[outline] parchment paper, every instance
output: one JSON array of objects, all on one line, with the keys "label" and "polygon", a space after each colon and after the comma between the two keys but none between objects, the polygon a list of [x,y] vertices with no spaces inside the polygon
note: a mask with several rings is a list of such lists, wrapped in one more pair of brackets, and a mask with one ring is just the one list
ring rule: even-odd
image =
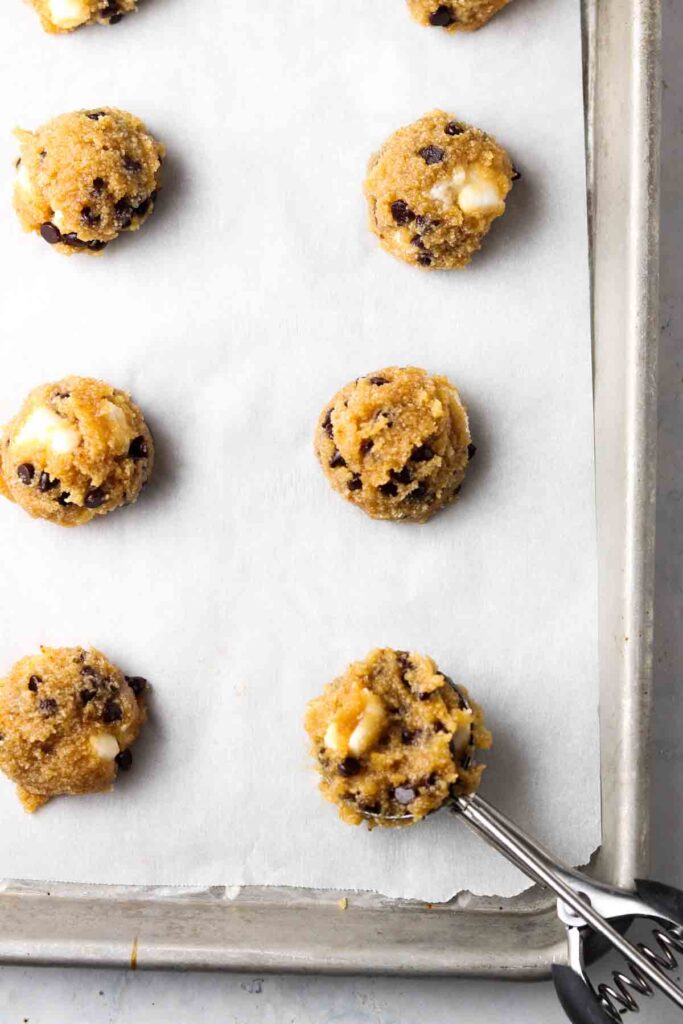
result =
[{"label": "parchment paper", "polygon": [[[445,814],[399,834],[350,829],[318,795],[301,722],[305,703],[331,678],[378,644],[428,652],[485,705],[495,737],[483,792],[572,862],[584,861],[599,841],[595,554],[590,350],[579,9],[576,0],[517,0],[482,33],[456,38],[412,24],[402,0],[260,0],[259,5],[210,0],[141,0],[141,12],[115,27],[50,39],[20,0],[5,0],[0,8],[0,164],[5,191],[0,208],[2,363],[0,415],[6,422],[32,386],[71,373],[99,376],[132,392],[147,414],[160,449],[156,478],[137,506],[71,532],[35,520],[2,502],[1,669],[40,645],[97,645],[127,672],[147,676],[154,685],[151,722],[134,753],[134,767],[111,796],[56,800],[32,818],[23,813],[7,780],[0,780],[0,876],[127,884],[274,884],[378,890],[386,894],[442,901],[461,889],[508,895],[524,886],[523,877]],[[478,451],[458,506],[422,528],[372,522],[329,490],[312,455],[312,430],[321,405],[347,380],[389,364],[411,363],[450,375],[469,404]],[[140,234],[119,240],[101,259],[59,257],[36,237],[23,237],[9,205],[14,124],[33,128],[59,112],[105,103],[137,112],[169,147],[166,182],[157,212]],[[523,175],[481,253],[463,274],[422,274],[383,254],[366,228],[361,185],[368,156],[390,132],[438,105],[489,131],[508,148]]]}]

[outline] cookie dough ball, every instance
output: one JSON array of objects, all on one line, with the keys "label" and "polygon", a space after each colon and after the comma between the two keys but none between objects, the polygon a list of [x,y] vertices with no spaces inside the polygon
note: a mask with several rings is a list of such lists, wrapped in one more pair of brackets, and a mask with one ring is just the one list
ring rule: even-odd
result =
[{"label": "cookie dough ball", "polygon": [[315,450],[326,477],[334,489],[373,518],[422,522],[455,500],[460,490],[468,463],[476,451],[471,441],[467,413],[454,386],[444,376],[433,376],[418,367],[389,367],[358,379],[342,388],[323,409],[316,429]]},{"label": "cookie dough ball", "polygon": [[153,440],[142,414],[127,393],[95,379],[70,376],[55,383],[39,386],[30,393],[19,412],[4,430],[0,444],[0,477],[4,494],[32,515],[67,527],[76,526],[135,501],[151,474],[154,457]]},{"label": "cookie dough ball", "polygon": [[482,711],[463,688],[444,675],[430,658],[411,652],[377,649],[364,660],[351,664],[344,674],[326,686],[321,696],[310,702],[304,722],[322,780],[319,787],[326,798],[337,805],[341,819],[351,824],[367,823],[388,826],[411,824],[441,807],[453,795],[469,794],[477,790],[484,767],[475,763],[476,750],[490,747],[490,735],[484,727]]},{"label": "cookie dough ball", "polygon": [[54,796],[110,791],[119,769],[126,770],[132,766],[131,744],[135,741],[146,718],[145,697],[146,681],[140,677],[126,677],[99,651],[80,648],[42,648],[40,654],[22,658],[0,682],[0,769],[16,784],[18,795],[27,811],[34,811]]},{"label": "cookie dough ball", "polygon": [[466,31],[473,31],[482,27],[499,11],[508,4],[509,0],[449,0],[445,4],[438,0],[408,0],[408,5],[413,18],[420,24],[442,28],[449,32]]},{"label": "cookie dough ball", "polygon": [[52,33],[68,32],[87,24],[97,23],[113,25],[121,21],[123,16],[136,10],[137,0],[29,0],[36,10],[46,31]]},{"label": "cookie dough ball", "polygon": [[504,214],[506,197],[516,173],[507,153],[486,133],[455,119],[449,114],[436,110],[394,133],[370,160],[365,187],[369,211],[369,225],[387,251],[403,261],[426,270],[459,269],[467,265],[480,246],[494,219]]},{"label": "cookie dough ball", "polygon": [[16,166],[14,205],[24,231],[39,233],[46,242],[62,253],[99,253],[122,232],[138,230],[152,213],[159,188],[161,165],[165,150],[148,132],[142,122],[131,114],[111,107],[59,115],[35,132],[17,130],[21,154]]}]

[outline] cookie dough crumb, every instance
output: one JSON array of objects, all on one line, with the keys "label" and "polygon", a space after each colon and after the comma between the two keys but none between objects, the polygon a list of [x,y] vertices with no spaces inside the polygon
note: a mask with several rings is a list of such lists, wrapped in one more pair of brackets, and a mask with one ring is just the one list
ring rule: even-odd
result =
[{"label": "cookie dough crumb", "polygon": [[369,225],[384,249],[399,259],[425,270],[460,269],[466,266],[479,248],[494,219],[504,214],[506,198],[516,174],[509,156],[492,137],[440,110],[435,110],[411,124],[396,131],[370,160],[365,185],[369,214]]},{"label": "cookie dough crumb", "polygon": [[39,15],[44,29],[50,33],[65,33],[88,24],[116,25],[126,15],[136,10],[137,0],[28,0]]},{"label": "cookie dough crumb", "polygon": [[342,388],[322,410],[315,433],[315,452],[331,487],[375,519],[423,522],[457,498],[470,460],[474,453],[466,410],[455,387],[444,376],[434,376],[416,367],[388,367],[358,379]]},{"label": "cookie dough crumb", "polygon": [[438,0],[407,0],[412,17],[419,23],[423,25],[441,28],[451,33],[462,31],[474,31],[485,25],[493,16],[510,2],[510,0],[449,0],[443,3]]},{"label": "cookie dough crumb", "polygon": [[0,768],[16,785],[18,796],[27,812],[32,813],[54,796],[103,792],[111,789],[119,770],[128,770],[132,765],[131,745],[135,741],[146,718],[145,693],[147,685],[143,677],[126,677],[100,652],[94,649],[41,647],[40,654],[22,658],[0,682]]},{"label": "cookie dough crumb", "polygon": [[154,459],[153,439],[140,410],[127,393],[95,379],[70,376],[54,383],[39,386],[30,393],[19,412],[0,435],[0,492],[33,516],[67,527],[76,526],[135,501],[151,475]]},{"label": "cookie dough crumb", "polygon": [[326,686],[321,696],[310,702],[304,722],[321,778],[320,788],[325,798],[337,805],[340,817],[347,823],[392,827],[411,824],[443,806],[453,794],[470,794],[478,788],[484,767],[475,763],[476,751],[490,747],[491,736],[484,726],[483,713],[464,688],[444,675],[431,659],[416,653],[388,649],[375,649],[365,660],[351,664],[344,674]]},{"label": "cookie dough crumb", "polygon": [[20,143],[20,156],[17,161],[13,196],[15,210],[25,231],[34,232],[57,251],[69,255],[81,253],[97,255],[123,232],[138,230],[153,212],[160,184],[161,165],[166,150],[146,129],[142,121],[125,111],[105,107],[60,115],[34,132],[17,129],[16,134]]}]

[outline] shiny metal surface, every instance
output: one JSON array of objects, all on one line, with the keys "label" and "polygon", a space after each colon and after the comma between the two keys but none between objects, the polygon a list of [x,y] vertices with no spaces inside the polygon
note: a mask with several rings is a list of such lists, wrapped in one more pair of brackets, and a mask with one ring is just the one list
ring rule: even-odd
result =
[{"label": "shiny metal surface", "polygon": [[[649,823],[647,743],[650,702],[654,540],[659,88],[659,0],[584,0],[588,173],[592,242],[597,510],[599,538],[603,844],[595,870],[604,881],[625,887],[646,870]],[[444,907],[395,902],[364,894],[354,896],[346,913],[339,912],[338,893],[259,888],[189,892],[55,885],[45,888],[16,883],[0,888],[0,962],[130,966],[134,950],[137,967],[490,976],[517,978],[547,977],[552,964],[566,961],[565,931],[556,919],[554,900],[535,888],[511,900],[475,898],[464,892]]]}]

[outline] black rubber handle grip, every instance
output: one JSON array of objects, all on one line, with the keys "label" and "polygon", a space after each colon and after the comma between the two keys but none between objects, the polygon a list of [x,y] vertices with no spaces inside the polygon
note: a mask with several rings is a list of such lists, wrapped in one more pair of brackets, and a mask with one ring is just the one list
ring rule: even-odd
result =
[{"label": "black rubber handle grip", "polygon": [[604,1009],[595,993],[588,987],[581,977],[574,972],[570,967],[562,965],[553,965],[552,972],[555,988],[560,1002],[569,1020],[574,1024],[614,1024],[615,1019]]},{"label": "black rubber handle grip", "polygon": [[656,881],[646,880],[636,880],[636,890],[639,896],[649,904],[654,910],[683,927],[683,891]]}]

